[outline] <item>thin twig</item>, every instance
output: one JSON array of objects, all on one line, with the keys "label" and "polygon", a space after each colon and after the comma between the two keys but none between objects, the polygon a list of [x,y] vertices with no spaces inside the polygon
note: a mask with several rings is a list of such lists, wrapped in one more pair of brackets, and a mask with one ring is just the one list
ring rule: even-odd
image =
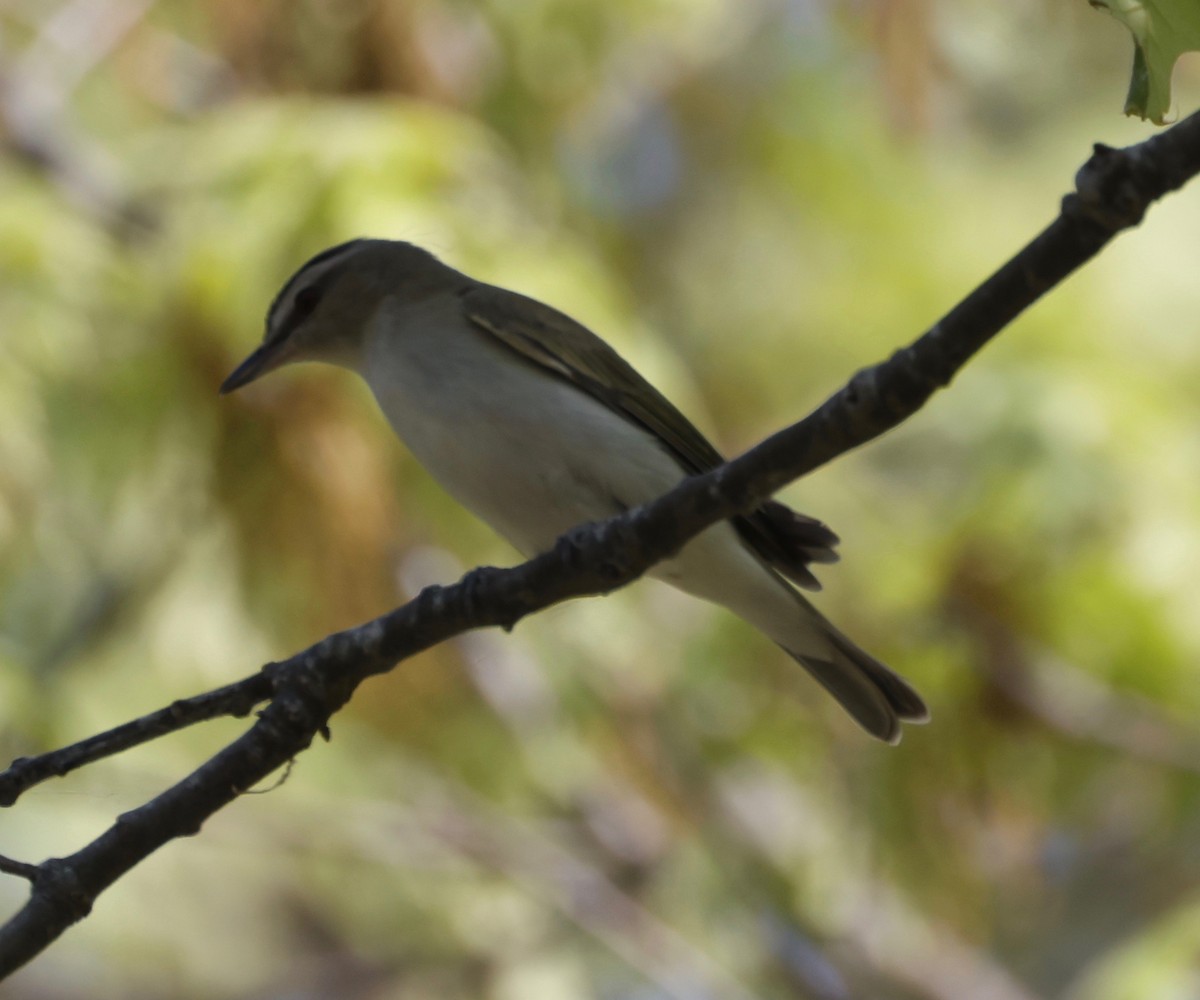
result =
[{"label": "thin twig", "polygon": [[0,855],[0,872],[17,876],[26,879],[32,883],[40,876],[40,870],[38,866],[25,863]]},{"label": "thin twig", "polygon": [[164,708],[61,749],[37,756],[17,759],[0,775],[0,806],[11,806],[23,792],[48,779],[63,776],[85,765],[198,723],[225,716],[244,717],[258,704],[270,697],[271,685],[267,673],[261,672],[227,686],[186,699],[179,700]]}]

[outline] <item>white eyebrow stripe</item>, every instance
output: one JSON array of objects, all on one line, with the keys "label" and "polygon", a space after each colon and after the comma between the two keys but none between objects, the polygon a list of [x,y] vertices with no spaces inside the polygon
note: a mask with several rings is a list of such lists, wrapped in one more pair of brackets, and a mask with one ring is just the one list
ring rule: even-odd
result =
[{"label": "white eyebrow stripe", "polygon": [[329,248],[315,255],[297,270],[279,292],[269,306],[266,318],[266,328],[267,340],[272,338],[278,326],[277,321],[284,306],[293,291],[299,287],[303,279],[310,277],[315,279],[337,266],[345,256],[356,251],[364,240],[356,239]]}]

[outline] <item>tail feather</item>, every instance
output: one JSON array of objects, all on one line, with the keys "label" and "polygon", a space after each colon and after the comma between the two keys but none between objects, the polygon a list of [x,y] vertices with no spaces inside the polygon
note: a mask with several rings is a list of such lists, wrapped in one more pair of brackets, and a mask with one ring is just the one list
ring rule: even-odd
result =
[{"label": "tail feather", "polygon": [[[823,617],[765,557],[744,544],[728,525],[717,525],[700,535],[672,560],[658,565],[653,574],[681,589],[725,607],[765,633],[810,672],[868,733],[889,743],[899,742],[902,722],[926,722],[930,714],[920,697],[904,680],[854,644]],[[813,520],[822,533],[816,540],[827,540],[830,548],[836,536]],[[798,523],[811,521],[795,516]]]},{"label": "tail feather", "polygon": [[893,745],[899,743],[902,735],[899,717],[881,689],[857,669],[848,669],[844,663],[836,663],[810,656],[799,655],[786,650],[832,695],[863,729],[876,738]]},{"label": "tail feather", "polygon": [[900,720],[916,724],[923,724],[930,721],[931,716],[928,708],[921,697],[903,678],[859,647],[835,629],[831,629],[830,638],[839,652],[869,677],[882,691]]},{"label": "tail feather", "polygon": [[899,744],[902,735],[901,722],[924,723],[930,719],[929,710],[921,698],[906,681],[830,626],[827,634],[831,644],[832,658],[797,653],[784,647],[843,707],[868,733],[890,744]]}]

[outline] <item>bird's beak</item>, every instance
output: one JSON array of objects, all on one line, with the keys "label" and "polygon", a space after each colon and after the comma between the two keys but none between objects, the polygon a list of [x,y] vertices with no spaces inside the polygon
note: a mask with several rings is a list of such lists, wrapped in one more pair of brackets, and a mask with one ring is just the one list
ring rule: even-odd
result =
[{"label": "bird's beak", "polygon": [[219,389],[220,394],[228,394],[256,380],[284,364],[289,359],[292,352],[288,348],[287,341],[264,344],[252,353],[228,376]]}]

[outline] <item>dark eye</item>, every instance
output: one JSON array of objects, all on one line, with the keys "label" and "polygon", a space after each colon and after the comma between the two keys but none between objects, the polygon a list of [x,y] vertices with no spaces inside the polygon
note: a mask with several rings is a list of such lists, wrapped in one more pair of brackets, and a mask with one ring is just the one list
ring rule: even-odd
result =
[{"label": "dark eye", "polygon": [[322,290],[314,285],[302,289],[296,294],[293,304],[293,319],[298,321],[304,319],[312,313],[320,302],[322,295]]}]

